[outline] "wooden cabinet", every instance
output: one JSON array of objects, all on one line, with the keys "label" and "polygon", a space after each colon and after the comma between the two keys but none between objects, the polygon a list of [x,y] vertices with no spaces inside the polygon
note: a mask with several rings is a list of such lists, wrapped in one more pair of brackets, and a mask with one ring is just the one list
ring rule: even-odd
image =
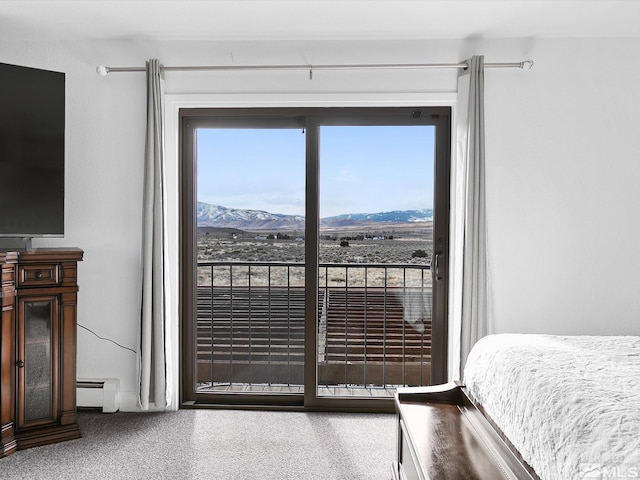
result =
[{"label": "wooden cabinet", "polygon": [[80,437],[76,413],[76,342],[77,262],[82,260],[83,252],[78,249],[38,249],[25,252],[0,252],[0,267],[3,275],[0,293],[1,320],[0,327],[0,457],[6,456],[16,450]]}]

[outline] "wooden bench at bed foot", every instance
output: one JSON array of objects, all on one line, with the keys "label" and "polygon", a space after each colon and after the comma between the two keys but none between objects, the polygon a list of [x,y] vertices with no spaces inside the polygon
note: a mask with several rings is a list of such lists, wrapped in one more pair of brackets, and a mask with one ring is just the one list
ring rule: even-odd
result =
[{"label": "wooden bench at bed foot", "polygon": [[392,467],[392,479],[397,480],[537,480],[535,474],[530,473],[489,422],[473,404],[460,383],[451,383],[443,385],[424,387],[398,388],[396,395],[396,408],[398,416],[398,456]]}]

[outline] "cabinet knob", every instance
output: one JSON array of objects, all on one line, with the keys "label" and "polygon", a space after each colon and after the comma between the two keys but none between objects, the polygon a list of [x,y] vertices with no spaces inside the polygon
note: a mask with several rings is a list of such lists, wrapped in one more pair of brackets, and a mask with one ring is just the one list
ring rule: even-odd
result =
[{"label": "cabinet knob", "polygon": [[16,362],[16,366],[19,368],[23,368],[25,364],[24,363],[24,362],[20,360]]},{"label": "cabinet knob", "polygon": [[42,272],[38,270],[37,272],[36,270],[35,277],[38,279],[42,278]]}]

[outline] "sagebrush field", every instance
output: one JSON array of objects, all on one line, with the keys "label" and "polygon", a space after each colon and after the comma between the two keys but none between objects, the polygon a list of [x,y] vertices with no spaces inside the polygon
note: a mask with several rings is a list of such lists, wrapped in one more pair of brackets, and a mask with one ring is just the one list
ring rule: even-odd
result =
[{"label": "sagebrush field", "polygon": [[[337,264],[347,264],[351,267],[326,266],[320,269],[320,284],[350,286],[368,285],[389,283],[421,284],[425,281],[423,268],[373,268],[372,264],[377,265],[406,265],[425,266],[429,264],[432,252],[432,223],[426,222],[419,224],[403,224],[387,225],[382,230],[377,224],[375,228],[322,231],[319,246],[319,261],[320,265]],[[305,240],[300,232],[248,232],[239,230],[204,227],[198,229],[197,243],[199,264],[213,262],[247,262],[300,264],[289,268],[277,266],[233,266],[233,284],[237,286],[245,284],[258,285],[277,284],[304,285]],[[228,266],[223,267],[201,266],[198,270],[198,285],[210,285],[213,274],[215,284],[225,285],[229,283],[230,270]]]}]

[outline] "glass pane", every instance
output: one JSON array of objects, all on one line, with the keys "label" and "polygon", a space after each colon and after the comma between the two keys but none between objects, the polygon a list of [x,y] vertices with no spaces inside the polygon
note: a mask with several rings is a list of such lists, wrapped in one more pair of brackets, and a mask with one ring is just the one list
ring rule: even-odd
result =
[{"label": "glass pane", "polygon": [[429,266],[433,248],[434,126],[323,126],[320,133],[320,244],[318,344],[318,396],[392,396],[396,386],[430,384],[431,277]]},{"label": "glass pane", "polygon": [[26,308],[25,315],[25,399],[25,421],[28,421],[52,417],[51,406],[52,391],[51,352],[51,310],[52,306],[50,302],[30,302],[25,304]]},{"label": "glass pane", "polygon": [[297,129],[197,129],[197,325],[196,392],[234,391],[253,393],[301,393],[303,384],[304,338],[304,283],[305,136]]}]

